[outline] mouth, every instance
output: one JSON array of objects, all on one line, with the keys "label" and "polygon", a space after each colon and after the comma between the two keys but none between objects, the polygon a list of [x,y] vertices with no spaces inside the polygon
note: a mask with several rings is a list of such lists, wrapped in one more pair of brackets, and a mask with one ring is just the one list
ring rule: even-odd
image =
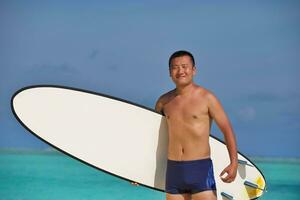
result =
[{"label": "mouth", "polygon": [[186,78],[186,76],[184,75],[180,75],[182,76],[177,76],[178,79]]}]

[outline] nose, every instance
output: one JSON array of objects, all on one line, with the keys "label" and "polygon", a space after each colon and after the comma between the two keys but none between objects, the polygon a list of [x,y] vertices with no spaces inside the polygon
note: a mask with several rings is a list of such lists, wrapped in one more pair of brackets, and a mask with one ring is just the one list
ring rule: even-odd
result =
[{"label": "nose", "polygon": [[178,71],[179,74],[183,74],[184,72],[184,70],[181,66]]}]

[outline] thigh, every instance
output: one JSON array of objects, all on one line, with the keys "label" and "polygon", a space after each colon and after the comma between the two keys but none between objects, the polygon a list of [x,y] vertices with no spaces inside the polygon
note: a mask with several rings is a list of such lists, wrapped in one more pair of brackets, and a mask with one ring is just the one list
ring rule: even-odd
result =
[{"label": "thigh", "polygon": [[189,194],[174,194],[166,193],[166,200],[189,200],[191,199],[191,195]]},{"label": "thigh", "polygon": [[199,192],[199,193],[192,194],[192,200],[217,200],[216,191],[212,190],[208,190],[208,191]]}]

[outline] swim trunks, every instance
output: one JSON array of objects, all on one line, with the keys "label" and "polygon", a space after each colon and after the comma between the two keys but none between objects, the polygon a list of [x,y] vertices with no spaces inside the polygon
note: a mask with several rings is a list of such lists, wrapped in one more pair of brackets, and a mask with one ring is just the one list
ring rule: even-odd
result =
[{"label": "swim trunks", "polygon": [[166,192],[172,194],[179,194],[188,193],[192,194],[208,190],[216,190],[216,186],[214,177],[212,160],[209,158],[205,159],[186,161],[180,161],[168,160],[167,164],[166,181]]}]

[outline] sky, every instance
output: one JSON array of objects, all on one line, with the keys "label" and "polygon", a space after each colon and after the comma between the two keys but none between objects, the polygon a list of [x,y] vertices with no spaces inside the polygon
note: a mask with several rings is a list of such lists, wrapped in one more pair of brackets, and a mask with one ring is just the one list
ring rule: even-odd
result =
[{"label": "sky", "polygon": [[[25,130],[14,117],[10,108],[10,100],[15,91],[26,86],[40,84],[50,84],[74,87],[107,94],[153,108],[158,97],[175,87],[168,74],[168,58],[175,51],[184,49],[194,54],[197,71],[195,82],[213,92],[220,100],[232,123],[237,139],[238,149],[246,155],[251,156],[278,157],[300,157],[300,89],[299,85],[300,59],[300,1],[294,1],[212,1],[150,1],[126,0],[117,2],[99,1],[80,1],[52,0],[36,1],[0,0],[0,148],[45,149],[50,148]],[[215,124],[212,130],[212,135],[224,138]]]}]

